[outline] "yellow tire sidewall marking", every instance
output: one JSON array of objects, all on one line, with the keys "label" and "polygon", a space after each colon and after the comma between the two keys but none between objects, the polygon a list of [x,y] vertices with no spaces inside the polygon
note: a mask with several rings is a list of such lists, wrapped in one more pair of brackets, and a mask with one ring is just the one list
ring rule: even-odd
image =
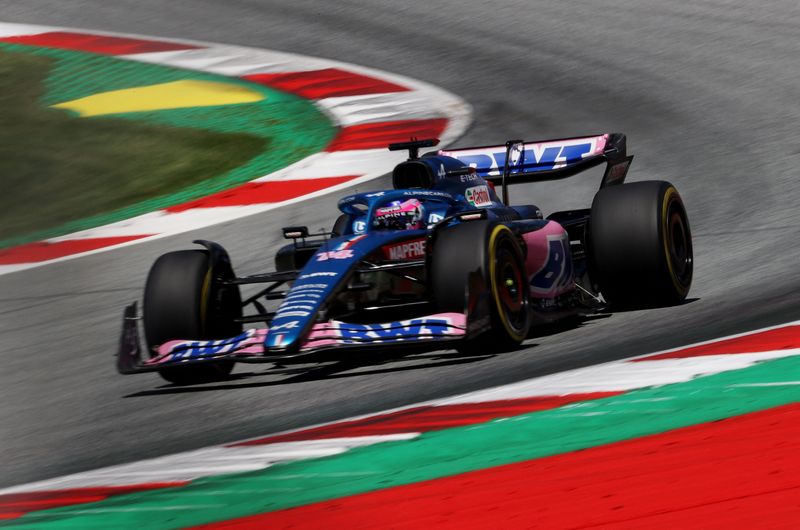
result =
[{"label": "yellow tire sidewall marking", "polygon": [[524,337],[513,329],[508,322],[504,311],[503,311],[499,295],[499,287],[496,283],[496,249],[495,242],[502,232],[507,232],[513,238],[513,233],[506,225],[498,225],[492,229],[489,241],[489,270],[490,282],[492,293],[500,319],[509,336],[516,341],[522,341]]}]

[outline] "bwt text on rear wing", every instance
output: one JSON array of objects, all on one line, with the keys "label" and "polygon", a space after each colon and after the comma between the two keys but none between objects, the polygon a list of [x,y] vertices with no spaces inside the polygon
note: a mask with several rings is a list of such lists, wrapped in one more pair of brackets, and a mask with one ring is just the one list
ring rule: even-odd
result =
[{"label": "bwt text on rear wing", "polygon": [[438,154],[455,158],[476,169],[477,173],[489,182],[510,184],[525,183],[563,179],[604,163],[607,165],[600,187],[623,183],[633,157],[626,154],[626,136],[621,133],[609,133],[601,135],[531,142],[519,140],[510,140],[504,145],[475,147],[452,150],[440,150]]}]

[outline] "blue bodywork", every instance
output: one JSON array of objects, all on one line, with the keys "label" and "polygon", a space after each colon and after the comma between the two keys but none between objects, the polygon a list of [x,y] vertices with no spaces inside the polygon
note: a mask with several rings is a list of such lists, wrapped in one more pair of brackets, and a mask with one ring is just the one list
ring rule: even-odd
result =
[{"label": "blue bodywork", "polygon": [[[342,198],[338,203],[339,210],[350,218],[349,225],[342,236],[326,241],[305,265],[272,320],[264,345],[267,351],[277,352],[296,347],[313,325],[325,303],[350,273],[364,258],[388,244],[425,237],[435,224],[452,215],[477,208],[486,209],[489,218],[501,218],[518,217],[515,211],[502,203],[493,188],[482,178],[475,173],[466,172],[468,165],[449,156],[426,156],[413,162],[425,164],[434,180],[431,189],[401,189],[353,194]],[[377,209],[388,204],[413,198],[422,202],[427,229],[415,230],[382,230],[371,225]],[[476,189],[482,194],[483,202],[469,201]]]},{"label": "blue bodywork", "polygon": [[[432,311],[441,307],[428,284],[429,252],[435,252],[440,231],[479,218],[510,227],[524,248],[526,269],[533,292],[540,288],[536,309],[546,313],[564,311],[552,284],[559,280],[570,286],[575,280],[572,265],[572,231],[576,234],[579,252],[589,222],[587,210],[556,212],[544,220],[541,211],[533,205],[509,206],[499,199],[493,185],[507,185],[563,179],[605,162],[606,168],[600,188],[622,184],[633,156],[627,156],[625,136],[618,133],[535,142],[511,140],[502,145],[443,150],[418,157],[419,148],[436,146],[437,140],[415,140],[391,144],[389,150],[409,149],[409,159],[393,168],[393,189],[353,194],[337,202],[341,215],[328,239],[307,241],[307,227],[285,227],[284,236],[296,240],[276,254],[277,271],[240,278],[234,275],[227,252],[215,242],[196,241],[207,248],[215,293],[232,293],[237,303],[255,305],[259,314],[234,317],[233,322],[266,322],[269,328],[250,329],[236,337],[216,340],[176,339],[157,346],[156,355],[143,362],[136,322],[136,303],[126,306],[117,369],[122,373],[162,370],[175,364],[229,360],[236,362],[269,362],[341,345],[360,346],[405,341],[471,340],[490,328],[489,292],[479,270],[468,273],[464,310],[424,315],[415,314],[417,303]],[[371,313],[361,313],[363,300],[376,300],[375,315],[387,314],[389,322],[364,321]],[[273,283],[241,303],[239,285]],[[268,312],[257,300],[261,295],[268,299],[284,298],[276,313]],[[291,284],[287,292],[276,291],[277,286]],[[562,306],[568,312],[572,298]],[[537,284],[542,277],[551,284]]]}]

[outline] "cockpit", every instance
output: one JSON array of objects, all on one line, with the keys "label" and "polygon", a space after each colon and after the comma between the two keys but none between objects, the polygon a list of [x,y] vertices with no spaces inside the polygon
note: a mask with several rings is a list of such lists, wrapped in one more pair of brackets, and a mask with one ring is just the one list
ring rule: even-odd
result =
[{"label": "cockpit", "polygon": [[426,221],[425,208],[422,202],[415,198],[411,198],[404,200],[395,200],[388,203],[375,209],[371,223],[374,230],[418,230],[426,227]]},{"label": "cockpit", "polygon": [[375,231],[402,230],[423,230],[440,221],[460,207],[458,201],[448,193],[436,190],[418,189],[401,189],[357,194],[348,196],[339,201],[338,207],[343,214],[337,224],[341,224],[341,230],[334,230],[338,235],[357,234]]}]

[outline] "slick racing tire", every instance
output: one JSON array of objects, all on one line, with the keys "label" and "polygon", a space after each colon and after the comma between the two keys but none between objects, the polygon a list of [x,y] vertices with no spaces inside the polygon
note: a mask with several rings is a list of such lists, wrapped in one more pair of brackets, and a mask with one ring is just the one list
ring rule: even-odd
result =
[{"label": "slick racing tire", "polygon": [[693,274],[693,254],[690,227],[682,199],[673,185],[664,181],[643,181],[604,188],[596,194],[591,208],[590,233],[591,274],[605,300],[613,307],[632,308],[674,305],[685,299],[690,288]]},{"label": "slick racing tire", "polygon": [[331,232],[333,237],[338,237],[343,235],[347,232],[351,225],[353,220],[351,216],[344,213],[338,216],[334,224]]},{"label": "slick racing tire", "polygon": [[[151,356],[155,354],[155,347],[170,340],[181,339],[192,339],[207,340],[229,338],[242,333],[242,325],[232,320],[241,314],[240,297],[237,287],[224,288],[214,285],[208,252],[201,250],[185,250],[167,253],[159,257],[151,268],[147,279],[143,303],[143,316],[145,335]],[[234,362],[225,361],[215,363],[190,365],[163,369],[158,372],[165,380],[178,385],[196,384],[222,380],[228,377],[233,368]]]},{"label": "slick racing tire", "polygon": [[475,272],[488,296],[489,313],[491,326],[489,330],[461,345],[457,349],[466,353],[488,353],[513,349],[526,338],[530,325],[530,317],[528,304],[529,292],[523,252],[515,236],[507,226],[489,221],[471,221],[448,228],[438,234],[434,244],[430,267],[431,286],[438,309],[443,312],[465,312],[468,302],[467,285],[474,285]]}]

